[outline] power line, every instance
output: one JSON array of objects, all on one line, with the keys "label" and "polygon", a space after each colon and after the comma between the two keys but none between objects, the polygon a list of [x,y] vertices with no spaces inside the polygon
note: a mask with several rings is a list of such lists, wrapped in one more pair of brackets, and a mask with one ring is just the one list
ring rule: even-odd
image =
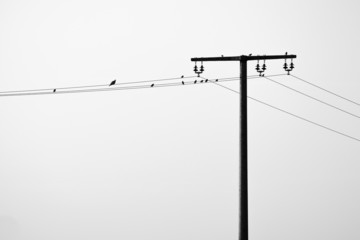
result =
[{"label": "power line", "polygon": [[[75,87],[61,88],[64,89],[71,89],[54,93],[49,91],[44,92],[44,89],[36,90],[24,90],[24,92],[16,91],[1,92],[0,97],[18,96],[41,95],[47,95],[51,94],[53,95],[71,93],[82,93],[93,92],[108,91],[129,90],[150,88],[165,87],[179,86],[184,85],[197,85],[192,82],[187,81],[183,84],[180,82],[161,84],[155,84],[151,87],[151,85],[143,85],[123,87],[108,87],[108,85],[90,85],[92,86],[107,86],[107,88],[84,89],[74,90],[70,90],[73,89],[80,88],[80,86]],[[360,142],[360,139],[351,136],[330,128],[317,123],[282,109],[276,107],[254,98],[248,96],[248,98],[280,111],[288,114],[302,120],[336,133]],[[217,82],[235,81],[239,80],[239,77],[220,78],[214,79],[209,79],[203,77],[199,77],[205,80],[207,79],[209,81],[201,84],[208,83],[212,83],[238,94],[240,93],[228,87],[222,85]],[[135,82],[139,83],[149,82],[151,80],[149,80]],[[256,75],[250,77],[254,79],[261,77]],[[130,84],[134,82],[121,83],[124,84]],[[284,74],[277,74],[276,76],[286,75]],[[165,79],[159,79],[159,81],[165,81]],[[173,78],[170,80],[179,79],[181,78]],[[269,79],[270,80],[277,83],[276,81]],[[53,90],[52,88],[45,90]],[[86,87],[91,87],[88,84]],[[291,90],[298,91],[293,89]]]},{"label": "power line", "polygon": [[295,89],[283,84],[269,78],[264,76],[264,78],[265,78],[270,81],[279,85],[286,88],[298,93],[309,98],[319,102],[323,104],[338,110],[352,116],[360,119],[360,116],[357,115],[342,109],[333,105],[323,101],[317,98],[311,96],[307,94]]},{"label": "power line", "polygon": [[[59,88],[57,89],[61,91],[52,92],[53,88],[44,90],[45,89],[35,90],[26,90],[22,92],[18,91],[14,91],[2,92],[0,93],[0,97],[21,96],[45,95],[52,95],[72,93],[82,93],[97,92],[112,91],[125,90],[142,89],[149,88],[166,87],[186,85],[194,85],[193,81],[184,81],[184,85],[182,82],[178,81],[178,82],[167,83],[161,84],[154,84],[153,86],[148,84],[144,85],[140,85],[121,87],[110,87],[105,84],[106,88],[97,88],[77,89],[73,88],[81,88],[79,87]],[[218,78],[217,80],[221,82],[230,81],[235,81],[239,80],[239,77],[235,77],[231,78]],[[131,84],[134,82],[128,82],[125,84]],[[144,81],[138,81],[143,83]],[[92,86],[97,86],[96,84]],[[148,82],[148,80],[145,81]]]},{"label": "power line", "polygon": [[[329,131],[333,132],[351,139],[356,141],[360,142],[360,139],[351,136],[341,132],[325,126],[323,125],[307,119],[300,116],[287,111],[274,106],[269,104],[265,102],[249,96],[246,96],[250,99],[257,102],[272,108],[287,114],[312,124],[325,129]],[[215,82],[211,81],[213,83],[219,86],[236,93],[239,94],[241,94],[235,90],[232,89]]]},{"label": "power line", "polygon": [[[62,90],[72,89],[91,88],[105,87],[109,87],[109,84],[102,84],[98,85],[85,85],[81,86],[65,87],[46,88],[40,89],[24,90],[4,91],[0,92],[0,94],[14,93],[21,92],[28,92],[47,91],[53,91],[53,89]],[[176,77],[178,78],[166,78],[160,79],[146,80],[134,82],[122,82],[114,84],[114,86],[119,85],[123,85],[134,84],[152,82],[158,82],[163,81],[176,80],[183,79],[180,77]],[[197,76],[185,76],[183,77],[184,79],[189,78],[193,78]]]},{"label": "power line", "polygon": [[360,139],[356,138],[346,134],[333,129],[317,123],[310,120],[304,118],[295,114],[289,112],[285,110],[281,109],[269,104],[254,98],[248,96],[248,98],[272,108],[282,112],[290,115],[297,118],[312,124],[325,129],[333,132],[343,136],[347,137],[356,141],[360,142]]},{"label": "power line", "polygon": [[[224,88],[233,92],[236,92],[234,93],[241,94],[239,92],[230,88],[220,84],[214,81],[210,80],[209,79],[210,82]],[[207,79],[203,77],[202,77],[200,78]]]},{"label": "power line", "polygon": [[[168,83],[162,84],[154,84],[153,88],[154,87],[165,87],[185,85],[190,85],[193,83],[189,81],[183,81],[182,79],[194,78],[197,76],[187,76],[189,77],[177,78],[168,78],[160,79],[148,80],[133,82],[121,82],[109,87],[109,84],[76,86],[71,87],[49,88],[37,89],[27,90],[5,91],[0,92],[0,97],[21,96],[46,95],[51,95],[70,93],[76,93],[97,92],[106,91],[127,90],[138,89],[149,88],[152,86],[148,84],[144,85],[140,85],[121,87],[115,87],[118,86],[122,86],[134,84],[145,83],[153,83],[165,81],[170,81],[177,80],[177,82]],[[224,78],[213,79],[213,80],[222,82],[235,81],[241,79],[238,77],[228,77]],[[261,78],[257,75],[249,76],[249,79]],[[274,77],[279,76],[286,74],[276,74],[270,76]],[[52,91],[56,88],[56,92]],[[184,82],[184,84],[181,83]]]},{"label": "power line", "polygon": [[340,95],[324,88],[312,83],[301,78],[290,74],[291,77],[292,75],[292,77],[304,82],[308,84],[324,91],[340,98],[347,101],[357,105],[360,106],[360,103],[354,101]]}]

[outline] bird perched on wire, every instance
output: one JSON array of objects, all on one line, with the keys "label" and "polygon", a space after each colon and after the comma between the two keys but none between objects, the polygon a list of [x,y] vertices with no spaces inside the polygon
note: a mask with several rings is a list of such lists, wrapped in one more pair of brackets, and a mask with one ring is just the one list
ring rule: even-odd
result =
[{"label": "bird perched on wire", "polygon": [[286,52],[285,55],[288,55],[288,52]]},{"label": "bird perched on wire", "polygon": [[250,56],[252,56],[251,52],[249,55]]},{"label": "bird perched on wire", "polygon": [[197,82],[197,80],[195,80],[194,83],[195,85]]},{"label": "bird perched on wire", "polygon": [[182,81],[182,85],[185,85],[184,81]]},{"label": "bird perched on wire", "polygon": [[205,82],[206,84],[208,81],[208,79],[206,79]]},{"label": "bird perched on wire", "polygon": [[204,80],[201,80],[200,83],[203,83]]},{"label": "bird perched on wire", "polygon": [[152,86],[150,87],[154,87],[154,83],[150,85]]},{"label": "bird perched on wire", "polygon": [[56,91],[56,89],[53,89],[53,93],[57,92]]},{"label": "bird perched on wire", "polygon": [[218,79],[214,80],[217,82],[218,82]]},{"label": "bird perched on wire", "polygon": [[182,75],[181,78],[184,78],[184,75]]},{"label": "bird perched on wire", "polygon": [[110,86],[117,84],[116,83],[116,79],[112,81],[109,85]]}]

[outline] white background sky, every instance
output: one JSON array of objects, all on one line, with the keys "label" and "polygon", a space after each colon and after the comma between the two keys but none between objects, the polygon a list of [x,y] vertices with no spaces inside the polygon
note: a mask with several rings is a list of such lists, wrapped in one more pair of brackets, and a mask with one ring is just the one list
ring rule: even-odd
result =
[{"label": "white background sky", "polygon": [[[238,120],[239,112],[238,95],[212,84],[192,86],[94,93],[15,97],[0,97],[0,239],[55,239],[125,239],[129,240],[238,239]],[[193,75],[191,57],[250,54],[282,54],[286,51],[297,55],[294,74],[359,102],[359,78],[357,74],[360,50],[358,1],[239,1],[189,1],[106,1],[40,1],[0,0],[0,91],[110,83],[115,78],[121,82]],[[360,143],[335,134],[249,100],[249,199],[250,239],[328,239],[359,239],[360,201],[359,181],[360,163]],[[262,79],[249,80],[249,95],[358,138],[360,134],[359,120],[305,98]],[[325,94],[289,77],[283,77],[282,82],[359,115],[359,107]],[[238,63],[205,63],[205,77],[220,77],[239,76]],[[282,73],[282,61],[268,62],[267,74]],[[249,75],[255,74],[254,64],[249,64]],[[227,83],[228,88],[239,89],[236,83]]]}]

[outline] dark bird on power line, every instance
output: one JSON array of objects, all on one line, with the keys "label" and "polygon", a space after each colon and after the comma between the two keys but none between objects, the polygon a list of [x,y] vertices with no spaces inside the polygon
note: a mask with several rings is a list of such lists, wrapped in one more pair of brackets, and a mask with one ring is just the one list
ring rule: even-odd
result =
[{"label": "dark bird on power line", "polygon": [[109,85],[110,86],[117,84],[116,83],[116,79],[112,81]]},{"label": "dark bird on power line", "polygon": [[53,93],[57,92],[56,91],[56,89],[53,89]]},{"label": "dark bird on power line", "polygon": [[286,52],[285,55],[288,55],[288,52]]},{"label": "dark bird on power line", "polygon": [[249,55],[250,56],[252,56],[251,52]]},{"label": "dark bird on power line", "polygon": [[154,83],[150,85],[152,86],[150,87],[154,87]]},{"label": "dark bird on power line", "polygon": [[203,83],[203,80],[201,80],[200,83]]},{"label": "dark bird on power line", "polygon": [[182,75],[181,78],[184,78],[184,75]]},{"label": "dark bird on power line", "polygon": [[195,85],[197,82],[197,80],[195,80],[194,83]]},{"label": "dark bird on power line", "polygon": [[218,79],[214,80],[217,82],[218,82]]},{"label": "dark bird on power line", "polygon": [[207,84],[208,80],[208,79],[206,79],[205,81]]},{"label": "dark bird on power line", "polygon": [[185,84],[183,80],[182,83],[183,86]]}]

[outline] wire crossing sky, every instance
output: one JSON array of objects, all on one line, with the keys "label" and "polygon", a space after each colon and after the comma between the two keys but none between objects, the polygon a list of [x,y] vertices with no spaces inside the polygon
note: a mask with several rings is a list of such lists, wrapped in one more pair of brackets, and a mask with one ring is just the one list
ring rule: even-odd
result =
[{"label": "wire crossing sky", "polygon": [[[106,91],[127,90],[138,89],[151,88],[151,84],[155,83],[153,87],[167,87],[174,86],[189,85],[194,84],[194,80],[185,80],[192,78],[198,78],[195,76],[183,76],[185,77],[173,78],[168,78],[149,80],[140,81],[132,82],[118,82],[111,86],[109,84],[95,85],[88,85],[68,87],[48,88],[38,89],[24,90],[0,91],[0,97],[20,96],[41,95],[53,94],[66,93],[76,93],[91,92]],[[221,82],[234,81],[238,80],[240,77],[226,77],[216,79]],[[249,76],[249,79],[260,78],[258,75]],[[271,75],[271,77],[282,76],[286,74],[277,74],[275,75]],[[166,81],[169,83],[158,84],[158,82],[164,82]],[[198,82],[201,83],[199,79],[195,84]],[[118,86],[124,86],[122,87],[116,87]],[[53,91],[56,90],[56,92]]]},{"label": "wire crossing sky", "polygon": [[[113,84],[113,86],[105,85],[89,85],[70,87],[50,88],[42,89],[7,91],[0,92],[0,97],[22,96],[41,95],[47,95],[51,94],[53,95],[69,93],[83,93],[96,92],[109,91],[130,90],[141,89],[154,88],[169,87],[190,85],[210,83],[213,83],[221,87],[239,94],[239,92],[218,83],[221,82],[238,81],[240,77],[233,77],[210,79],[194,76],[182,76],[178,78],[167,78],[148,80],[133,82],[122,82]],[[274,74],[276,75],[262,76],[255,75],[249,76],[249,79],[260,78],[264,78],[272,82],[310,98],[328,106],[357,118],[360,118],[360,116],[358,116],[342,109],[330,104],[290,87],[269,78],[272,77],[283,76],[288,74]],[[307,119],[274,106],[265,102],[252,97],[248,98],[272,108],[285,113],[302,120],[349,138],[360,142],[360,139],[351,136]],[[348,100],[348,99],[338,94],[336,94],[321,87],[321,89],[343,99]],[[319,87],[298,77],[295,77],[315,87]],[[190,81],[185,79],[196,79]],[[165,81],[174,81],[169,83]],[[157,82],[165,82],[160,84]],[[124,86],[122,87],[116,87],[118,86]],[[53,90],[56,89],[56,92]]]},{"label": "wire crossing sky", "polygon": [[[357,138],[333,129],[325,126],[323,125],[307,119],[305,118],[290,112],[267,103],[258,99],[248,96],[248,98],[252,100],[274,109],[280,111],[289,115],[297,118],[306,122],[310,123],[314,125],[333,132],[351,139],[356,141],[360,142],[360,139]],[[211,82],[219,86],[238,94],[240,94],[239,92],[220,84],[212,80]],[[267,77],[264,77],[267,79],[273,81]]]},{"label": "wire crossing sky", "polygon": [[[307,94],[295,89],[285,85],[285,84],[280,83],[267,77],[263,77],[266,79],[281,86],[291,90],[309,98],[310,98],[323,104],[333,108],[340,111],[357,118],[360,118],[360,116],[357,115],[349,112],[333,105],[325,102],[317,98],[311,96]],[[345,99],[344,97],[343,99]]]},{"label": "wire crossing sky", "polygon": [[360,103],[356,102],[345,97],[340,95],[341,94],[334,93],[334,92],[327,89],[323,87],[319,86],[315,84],[305,80],[292,74],[289,76],[291,76],[299,80],[308,84],[324,91],[333,95],[349,102],[354,104],[358,106],[360,106]]}]

